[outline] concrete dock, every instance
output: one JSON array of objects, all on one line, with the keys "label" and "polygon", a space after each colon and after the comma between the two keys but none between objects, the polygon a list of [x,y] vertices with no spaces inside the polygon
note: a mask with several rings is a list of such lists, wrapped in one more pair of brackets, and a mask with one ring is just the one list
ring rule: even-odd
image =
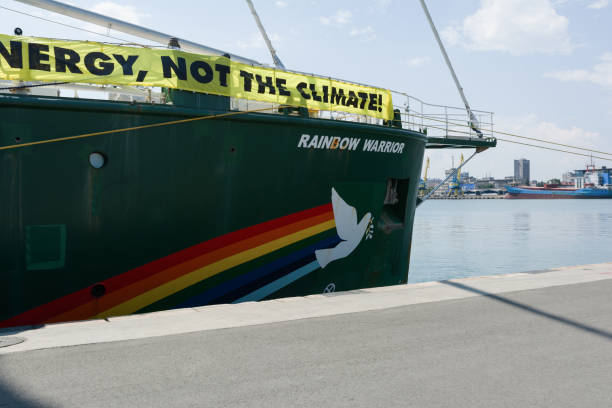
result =
[{"label": "concrete dock", "polygon": [[195,308],[86,322],[60,324],[0,331],[0,359],[0,407],[234,407],[283,406],[382,407],[612,407],[612,263],[513,274],[416,284],[251,303]]}]

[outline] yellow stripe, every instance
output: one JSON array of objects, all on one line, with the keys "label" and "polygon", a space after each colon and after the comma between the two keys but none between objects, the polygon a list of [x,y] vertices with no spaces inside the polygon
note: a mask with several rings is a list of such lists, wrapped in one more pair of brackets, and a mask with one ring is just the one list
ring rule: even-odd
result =
[{"label": "yellow stripe", "polygon": [[330,220],[305,229],[256,247],[225,258],[184,275],[172,281],[168,282],[105,311],[97,315],[96,318],[101,318],[129,314],[141,309],[153,303],[223,271],[272,252],[286,246],[315,235],[335,227],[335,220]]}]

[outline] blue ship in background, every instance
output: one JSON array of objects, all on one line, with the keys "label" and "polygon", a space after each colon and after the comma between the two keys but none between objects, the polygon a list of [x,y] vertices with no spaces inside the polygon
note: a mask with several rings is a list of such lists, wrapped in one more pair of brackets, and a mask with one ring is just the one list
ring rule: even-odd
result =
[{"label": "blue ship in background", "polygon": [[612,198],[612,187],[607,187],[603,188],[597,187],[574,188],[552,187],[548,186],[542,187],[531,187],[523,186],[517,187],[505,186],[507,193],[506,198],[527,199],[565,199],[588,198]]},{"label": "blue ship in background", "polygon": [[527,186],[505,186],[507,191],[506,198],[525,199],[565,199],[588,198],[612,198],[612,187],[610,173],[610,169],[603,168],[597,170],[591,163],[584,171],[580,170],[575,172],[578,177],[574,177],[575,186],[554,184],[547,184],[543,187]]}]

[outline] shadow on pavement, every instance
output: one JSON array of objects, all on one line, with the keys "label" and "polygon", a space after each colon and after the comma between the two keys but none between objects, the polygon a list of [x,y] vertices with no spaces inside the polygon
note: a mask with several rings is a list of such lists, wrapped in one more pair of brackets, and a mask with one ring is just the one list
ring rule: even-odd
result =
[{"label": "shadow on pavement", "polygon": [[[27,399],[27,396],[23,396],[19,395],[17,391],[11,386],[7,384],[4,378],[4,374],[0,371],[0,408],[45,408],[48,406]],[[0,356],[0,366],[2,363],[2,359]]]},{"label": "shadow on pavement", "polygon": [[573,320],[547,312],[525,304],[514,301],[505,297],[487,292],[461,283],[449,281],[441,281],[441,283],[460,289],[481,295],[500,302],[520,309],[524,311],[532,313],[539,316],[553,320],[558,322],[596,335],[604,338],[608,340],[612,340],[612,333],[605,330],[584,324],[577,321]]}]

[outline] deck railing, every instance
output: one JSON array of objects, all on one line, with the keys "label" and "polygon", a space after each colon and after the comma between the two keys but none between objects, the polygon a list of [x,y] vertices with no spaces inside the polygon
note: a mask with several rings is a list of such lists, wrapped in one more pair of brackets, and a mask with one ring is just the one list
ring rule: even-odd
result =
[{"label": "deck railing", "polygon": [[401,117],[402,127],[413,130],[422,132],[435,137],[492,138],[494,129],[493,112],[478,110],[471,110],[478,121],[479,134],[471,124],[470,118],[465,108],[427,103],[420,99],[401,92],[393,91],[394,109],[399,110]]},{"label": "deck railing", "polygon": [[[336,111],[308,110],[307,116],[313,118],[347,121],[375,125],[386,125],[396,126],[424,133],[431,137],[444,137],[473,139],[493,137],[493,112],[477,110],[472,110],[479,123],[480,135],[470,124],[469,116],[464,108],[427,103],[420,99],[402,92],[392,91],[395,112],[399,114],[399,118],[387,123],[383,120],[364,115]],[[14,88],[12,89],[0,89],[0,93],[23,93],[27,94],[68,98],[81,98],[156,104],[171,104],[172,102],[166,99],[165,94],[158,88],[81,84],[68,83],[62,84],[47,84],[28,82],[4,81],[0,80],[0,88]],[[237,98],[230,98],[230,110],[245,111],[268,109],[260,112],[272,114],[281,114],[280,105],[276,104]],[[28,88],[28,84],[35,87]]]}]

